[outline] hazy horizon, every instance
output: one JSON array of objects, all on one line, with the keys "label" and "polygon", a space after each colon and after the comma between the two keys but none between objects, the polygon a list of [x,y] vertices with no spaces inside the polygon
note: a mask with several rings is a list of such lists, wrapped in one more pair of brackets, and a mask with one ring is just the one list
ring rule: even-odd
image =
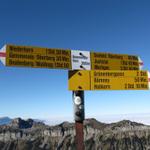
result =
[{"label": "hazy horizon", "polygon": [[[100,122],[105,123],[113,123],[118,122],[124,120],[128,120],[139,123],[142,123],[146,125],[150,125],[150,113],[143,113],[139,114],[117,114],[107,115],[91,116],[86,116],[85,120],[86,119],[88,119],[93,118]],[[14,117],[6,116],[0,116],[0,119],[4,117],[9,117],[11,119],[20,118],[25,120],[30,119],[32,119],[42,121],[46,124],[49,125],[55,125],[59,124],[63,122],[72,122],[70,123],[74,122],[74,118],[71,116],[60,117],[56,116],[47,118],[40,118],[24,117],[18,116]]]}]

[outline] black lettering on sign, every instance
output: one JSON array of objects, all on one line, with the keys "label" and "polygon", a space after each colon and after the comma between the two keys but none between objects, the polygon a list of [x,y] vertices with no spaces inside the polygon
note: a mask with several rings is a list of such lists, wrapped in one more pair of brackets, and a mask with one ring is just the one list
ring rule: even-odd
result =
[{"label": "black lettering on sign", "polygon": [[62,50],[62,55],[67,56],[71,57],[70,56],[70,52],[68,51]]},{"label": "black lettering on sign", "polygon": [[139,65],[138,62],[135,62],[129,61],[128,64],[134,66],[138,66]]},{"label": "black lettering on sign", "polygon": [[143,76],[147,76],[147,72],[140,71],[140,75]]},{"label": "black lettering on sign", "polygon": [[131,70],[139,70],[139,67],[128,67],[130,71]]},{"label": "black lettering on sign", "polygon": [[46,54],[49,55],[55,55],[55,50],[53,49],[46,49]]},{"label": "black lettering on sign", "polygon": [[56,61],[62,61],[62,60],[61,56],[56,56]]},{"label": "black lettering on sign", "polygon": [[121,63],[122,65],[127,66],[125,65],[134,66],[139,66],[138,62],[132,61],[126,61],[122,60]]},{"label": "black lettering on sign", "polygon": [[67,62],[69,62],[70,61],[68,57],[64,56],[62,56],[62,61]]},{"label": "black lettering on sign", "polygon": [[54,61],[55,61],[55,57],[51,56],[46,56],[40,55],[36,55],[36,59],[39,60]]},{"label": "black lettering on sign", "polygon": [[103,90],[107,89],[111,89],[111,85],[97,84],[99,85],[94,85],[94,89],[96,90],[105,89]]},{"label": "black lettering on sign", "polygon": [[63,63],[56,62],[55,65],[56,68],[63,68]]},{"label": "black lettering on sign", "polygon": [[69,63],[64,63],[64,68],[69,68]]},{"label": "black lettering on sign", "polygon": [[129,68],[125,66],[120,66],[120,70],[129,70]]},{"label": "black lettering on sign", "polygon": [[137,60],[138,62],[138,57],[136,56],[128,56],[128,59],[131,60]]},{"label": "black lettering on sign", "polygon": [[33,60],[34,59],[34,55],[28,54],[17,54],[10,52],[9,54],[9,58],[13,58],[24,59],[29,59]]},{"label": "black lettering on sign", "polygon": [[148,82],[148,79],[143,77],[135,77],[134,80],[136,82]]},{"label": "black lettering on sign", "polygon": [[136,84],[136,88],[141,89],[148,89],[148,85],[143,83],[141,84]]},{"label": "black lettering on sign", "polygon": [[11,46],[9,46],[10,51],[13,52],[18,52],[22,53],[20,52],[27,53],[33,53],[34,52],[33,48],[25,47]]},{"label": "black lettering on sign", "polygon": [[140,76],[140,71],[137,71],[137,76]]},{"label": "black lettering on sign", "polygon": [[95,59],[94,63],[99,64],[108,64],[108,60],[96,59]]},{"label": "black lettering on sign", "polygon": [[124,72],[104,72],[94,71],[94,76],[97,77],[95,76],[100,77],[102,76],[103,77],[107,76],[105,77],[120,77],[124,76]]},{"label": "black lettering on sign", "polygon": [[82,59],[87,60],[89,58],[83,55],[77,56],[73,55],[73,59]]},{"label": "black lettering on sign", "polygon": [[27,61],[23,60],[25,61],[15,60],[9,59],[9,61],[8,61],[10,66],[23,66],[27,67],[25,66],[30,67],[34,67],[34,63],[30,61]]},{"label": "black lettering on sign", "polygon": [[61,55],[62,54],[62,50],[56,50],[56,55]]},{"label": "black lettering on sign", "polygon": [[126,88],[124,89],[134,89],[134,84],[130,84],[128,83],[127,84],[126,83],[124,87]]},{"label": "black lettering on sign", "polygon": [[73,59],[73,62],[79,62],[79,60],[77,60]]},{"label": "black lettering on sign", "polygon": [[46,68],[54,68],[54,64],[52,63],[44,62],[40,62],[36,61],[36,65],[37,67]]},{"label": "black lettering on sign", "polygon": [[96,78],[94,78],[94,83],[109,83],[111,81],[108,79]]},{"label": "black lettering on sign", "polygon": [[104,53],[94,53],[94,57],[97,58],[107,58],[107,55]]},{"label": "black lettering on sign", "polygon": [[123,65],[128,65],[127,61],[122,60],[121,63]]},{"label": "black lettering on sign", "polygon": [[137,76],[143,76],[147,77],[147,72],[143,71],[137,71]]},{"label": "black lettering on sign", "polygon": [[93,69],[100,70],[110,70],[109,66],[96,65],[95,64]]},{"label": "black lettering on sign", "polygon": [[122,60],[123,58],[123,56],[121,55],[112,54],[108,54],[108,58],[114,59],[118,59]]},{"label": "black lettering on sign", "polygon": [[82,61],[82,65],[90,65],[90,63],[85,61]]}]

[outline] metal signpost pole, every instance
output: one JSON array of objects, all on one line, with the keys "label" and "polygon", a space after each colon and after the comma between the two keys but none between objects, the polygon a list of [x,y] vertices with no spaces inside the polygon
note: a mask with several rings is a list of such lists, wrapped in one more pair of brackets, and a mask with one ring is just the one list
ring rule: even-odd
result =
[{"label": "metal signpost pole", "polygon": [[75,126],[76,134],[75,141],[76,145],[76,149],[79,150],[84,150],[84,129],[83,125],[84,117],[85,116],[84,113],[84,91],[73,91],[73,96],[74,110]]}]

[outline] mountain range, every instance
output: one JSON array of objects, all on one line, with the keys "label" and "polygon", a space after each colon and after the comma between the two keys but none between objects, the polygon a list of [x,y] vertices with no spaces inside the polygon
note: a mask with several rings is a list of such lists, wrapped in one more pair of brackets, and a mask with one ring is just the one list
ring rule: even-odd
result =
[{"label": "mountain range", "polygon": [[[64,122],[60,124],[53,126],[46,125],[42,122],[38,122],[31,119],[24,120],[20,118],[15,118],[17,119],[13,119],[7,124],[0,125],[0,149],[3,150],[76,150],[75,141],[75,132],[74,123]],[[108,124],[100,122],[93,118],[91,119],[86,119],[84,122],[84,140],[85,150],[146,150],[150,149],[150,126],[139,123],[134,122],[127,120],[123,120],[119,122]],[[10,118],[2,119],[6,120]]]},{"label": "mountain range", "polygon": [[8,124],[13,120],[11,118],[7,117],[0,117],[0,125],[4,125]]}]

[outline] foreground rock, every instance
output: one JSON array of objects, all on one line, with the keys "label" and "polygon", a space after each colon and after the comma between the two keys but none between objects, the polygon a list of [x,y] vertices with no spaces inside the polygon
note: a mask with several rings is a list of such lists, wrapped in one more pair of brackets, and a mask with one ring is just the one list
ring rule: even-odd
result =
[{"label": "foreground rock", "polygon": [[[10,124],[0,126],[0,150],[57,150],[75,150],[75,135],[74,124],[72,123],[65,122],[61,124],[54,126],[48,126],[42,123],[37,123],[31,119],[25,120],[20,119],[22,118],[18,118],[13,120]],[[109,124],[100,123],[94,119],[88,119],[84,122],[85,150],[146,150],[150,149],[150,127],[145,125],[133,122],[126,120],[120,122]]]}]

